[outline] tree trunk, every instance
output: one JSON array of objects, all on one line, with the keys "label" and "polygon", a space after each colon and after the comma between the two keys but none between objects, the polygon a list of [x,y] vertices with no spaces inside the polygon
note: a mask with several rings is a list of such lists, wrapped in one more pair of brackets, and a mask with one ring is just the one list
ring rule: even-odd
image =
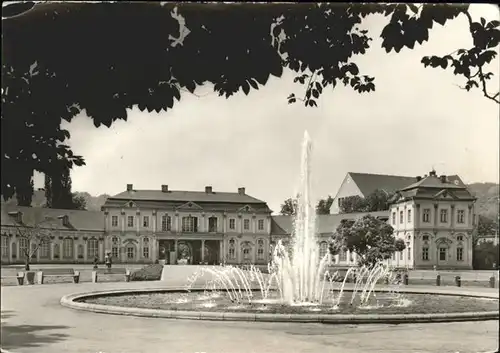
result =
[{"label": "tree trunk", "polygon": [[26,256],[25,261],[25,270],[28,271],[30,270],[30,260],[29,256]]}]

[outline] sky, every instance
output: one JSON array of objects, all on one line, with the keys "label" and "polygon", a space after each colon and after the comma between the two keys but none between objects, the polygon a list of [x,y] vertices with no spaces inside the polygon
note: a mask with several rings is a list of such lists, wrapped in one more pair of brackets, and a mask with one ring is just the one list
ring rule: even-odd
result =
[{"label": "sky", "polygon": [[[367,54],[354,59],[362,73],[375,76],[376,92],[360,94],[342,86],[326,90],[318,102],[319,108],[307,108],[299,104],[288,105],[286,98],[291,92],[302,93],[304,88],[293,83],[293,73],[286,70],[281,78],[271,77],[267,85],[247,95],[240,93],[227,100],[213,93],[210,86],[202,87],[193,95],[186,93],[171,111],[159,113],[140,112],[136,107],[128,112],[128,122],[117,121],[110,127],[95,128],[92,121],[83,112],[71,122],[62,124],[72,133],[69,143],[75,153],[85,156],[86,165],[72,170],[73,191],[86,191],[93,195],[120,193],[126,189],[126,184],[133,184],[135,189],[161,189],[161,184],[167,184],[171,190],[202,190],[209,185],[216,191],[236,192],[238,187],[246,187],[247,194],[265,201],[277,213],[283,200],[294,195],[299,181],[302,137],[307,129],[313,142],[311,162],[314,199],[335,194],[347,172],[358,172],[414,176],[426,174],[433,168],[440,174],[458,174],[466,182],[499,182],[499,105],[483,97],[479,90],[467,92],[456,86],[466,83],[449,71],[423,67],[419,60],[425,55],[444,55],[461,48],[469,48],[472,44],[465,17],[461,16],[444,27],[436,24],[430,34],[430,40],[412,50],[404,49],[399,53],[386,54],[381,47],[380,33],[384,23],[383,17],[370,17],[363,24],[373,35],[372,47]],[[471,5],[472,18],[500,19],[498,9],[492,5]],[[491,87],[492,92],[498,90],[499,61],[497,56],[489,69],[495,74]],[[43,187],[43,175],[35,175],[35,187]]]}]

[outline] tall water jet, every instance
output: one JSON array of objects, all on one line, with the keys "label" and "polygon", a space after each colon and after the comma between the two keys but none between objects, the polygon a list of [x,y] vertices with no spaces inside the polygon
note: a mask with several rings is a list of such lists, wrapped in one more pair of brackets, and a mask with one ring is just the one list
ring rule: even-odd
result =
[{"label": "tall water jet", "polygon": [[321,275],[327,262],[325,257],[324,261],[320,261],[316,235],[316,218],[315,209],[311,201],[311,179],[310,158],[312,150],[312,144],[308,133],[305,130],[302,147],[300,179],[297,201],[295,207],[295,214],[294,229],[292,237],[292,253],[290,257],[282,247],[281,242],[278,246],[277,252],[275,252],[275,263],[279,269],[279,275],[281,284],[282,296],[288,302],[302,303],[316,301],[320,301],[322,288],[321,283],[322,280]]}]

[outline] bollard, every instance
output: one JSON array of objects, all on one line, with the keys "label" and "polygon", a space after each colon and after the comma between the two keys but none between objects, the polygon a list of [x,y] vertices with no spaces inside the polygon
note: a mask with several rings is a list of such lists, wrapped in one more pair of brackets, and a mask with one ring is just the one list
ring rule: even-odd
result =
[{"label": "bollard", "polygon": [[37,277],[37,284],[43,284],[44,280],[43,272],[41,271],[39,271],[36,273]]},{"label": "bollard", "polygon": [[495,288],[495,277],[493,276],[492,275],[489,279],[490,288]]},{"label": "bollard", "polygon": [[132,272],[128,269],[127,268],[125,276],[126,282],[130,282],[131,273]]},{"label": "bollard", "polygon": [[25,276],[24,272],[18,272],[17,275],[17,280],[19,285],[23,285],[24,281],[24,278]]},{"label": "bollard", "polygon": [[31,285],[35,284],[35,272],[33,271],[30,271],[26,272],[26,279],[27,283]]},{"label": "bollard", "polygon": [[75,271],[73,277],[74,283],[77,284],[79,283],[80,274],[79,271]]},{"label": "bollard", "polygon": [[408,274],[404,274],[403,279],[403,281],[404,285],[408,285],[409,281],[409,276]]},{"label": "bollard", "polygon": [[92,283],[97,283],[97,271],[92,271]]},{"label": "bollard", "polygon": [[455,278],[455,282],[457,287],[461,287],[461,278],[460,276],[456,276]]},{"label": "bollard", "polygon": [[438,274],[436,277],[436,286],[440,286],[441,284],[441,276]]}]

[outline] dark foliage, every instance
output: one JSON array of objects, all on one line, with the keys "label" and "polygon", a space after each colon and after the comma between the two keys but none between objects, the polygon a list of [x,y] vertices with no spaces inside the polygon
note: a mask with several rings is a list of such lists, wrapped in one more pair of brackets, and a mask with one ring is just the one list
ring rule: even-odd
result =
[{"label": "dark foliage", "polygon": [[345,197],[342,201],[340,205],[340,213],[350,213],[367,212],[371,212],[384,211],[389,210],[390,204],[390,200],[392,195],[382,190],[377,189],[372,193],[365,198],[358,196],[353,196]]},{"label": "dark foliage", "polygon": [[291,215],[295,215],[295,211],[297,206],[297,198],[293,199],[294,198],[289,198],[288,200],[287,198],[281,206],[281,209],[280,214],[282,215],[286,215],[290,216]]},{"label": "dark foliage", "polygon": [[316,213],[325,215],[326,214],[330,214],[330,209],[332,204],[334,200],[329,194],[328,197],[325,199],[320,199],[316,207]]},{"label": "dark foliage", "polygon": [[356,220],[342,220],[331,240],[329,248],[332,255],[335,255],[342,251],[348,250],[357,254],[359,265],[363,265],[372,266],[379,262],[390,258],[394,252],[404,250],[406,246],[403,240],[394,238],[393,229],[389,224],[370,215],[366,215]]},{"label": "dark foliage", "polygon": [[144,268],[137,270],[131,273],[131,278],[130,276],[131,281],[151,281],[160,280],[163,269],[163,265],[159,264],[152,264],[154,265],[149,265],[144,267]]},{"label": "dark foliage", "polygon": [[[462,14],[469,17],[467,5],[427,4],[418,7],[412,4],[320,4],[312,3],[290,4],[215,4],[141,2],[99,3],[45,2],[32,6],[1,9],[13,17],[3,20],[1,137],[2,141],[2,195],[6,200],[17,193],[25,204],[28,200],[30,178],[35,170],[52,176],[65,169],[60,160],[69,168],[84,165],[84,160],[63,143],[69,138],[69,132],[61,128],[61,120],[69,121],[83,109],[96,126],[109,126],[117,119],[127,120],[127,108],[137,105],[142,110],[154,111],[168,110],[187,92],[193,93],[198,85],[210,82],[218,94],[227,98],[241,90],[246,94],[266,84],[270,75],[281,77],[284,67],[296,72],[295,81],[305,86],[304,94],[291,94],[288,98],[289,103],[300,102],[314,108],[323,91],[342,83],[360,93],[375,91],[375,79],[356,64],[353,55],[367,53],[372,39],[360,21],[369,14],[385,14],[388,22],[381,34],[383,47],[387,52],[410,48],[427,40],[434,23],[442,25]],[[458,58],[460,70],[454,72],[476,80],[482,88],[491,74],[480,71],[469,74],[466,68],[483,69],[482,65],[493,58],[491,51],[498,43],[498,22],[469,22],[475,47],[461,54],[464,58],[477,57],[476,61]],[[179,14],[184,19],[189,33],[180,25]],[[30,9],[21,15],[23,9]]]}]

